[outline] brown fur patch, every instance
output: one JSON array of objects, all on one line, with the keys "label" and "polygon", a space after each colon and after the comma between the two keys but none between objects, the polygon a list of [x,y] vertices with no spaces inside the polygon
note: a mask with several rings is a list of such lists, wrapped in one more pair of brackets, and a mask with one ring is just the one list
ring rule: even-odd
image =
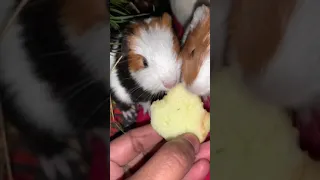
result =
[{"label": "brown fur patch", "polygon": [[266,67],[274,55],[285,32],[288,21],[295,6],[296,2],[295,0],[237,0],[233,2],[229,22],[229,29],[230,45],[235,48],[238,61],[242,68],[245,74],[259,74],[263,68]]},{"label": "brown fur patch", "polygon": [[180,51],[180,43],[177,37],[174,33],[172,27],[172,20],[171,16],[167,13],[163,13],[162,17],[154,17],[150,22],[150,23],[143,22],[137,23],[131,25],[132,33],[131,37],[127,37],[128,41],[129,52],[128,53],[129,69],[134,72],[138,71],[144,68],[144,64],[143,61],[144,57],[142,55],[136,54],[135,54],[133,49],[131,48],[135,46],[135,40],[138,39],[143,29],[148,30],[151,28],[159,27],[162,28],[167,29],[172,32],[173,36],[173,46],[172,48],[178,55]]},{"label": "brown fur patch", "polygon": [[174,34],[173,38],[173,45],[172,49],[178,54],[180,53],[180,42],[177,37],[174,33],[173,31],[172,26],[172,20],[171,16],[167,13],[164,13],[161,18],[155,18],[150,22],[149,27],[152,27],[159,26],[159,27],[167,29],[173,33],[171,34]]},{"label": "brown fur patch", "polygon": [[63,6],[61,10],[62,22],[64,24],[69,27],[79,35],[83,34],[85,32],[96,24],[102,22],[107,22],[108,18],[109,18],[105,0],[59,0],[63,2]]},{"label": "brown fur patch", "polygon": [[208,8],[206,12],[207,13],[205,19],[198,24],[194,29],[194,30],[190,32],[186,40],[183,48],[180,54],[181,57],[183,61],[182,66],[182,77],[188,86],[189,85],[195,80],[199,72],[203,62],[205,58],[209,55],[210,55],[210,11]]},{"label": "brown fur patch", "polygon": [[143,59],[144,57],[138,54],[131,53],[133,52],[131,51],[128,55],[129,70],[133,72],[139,71],[140,70],[144,68]]}]

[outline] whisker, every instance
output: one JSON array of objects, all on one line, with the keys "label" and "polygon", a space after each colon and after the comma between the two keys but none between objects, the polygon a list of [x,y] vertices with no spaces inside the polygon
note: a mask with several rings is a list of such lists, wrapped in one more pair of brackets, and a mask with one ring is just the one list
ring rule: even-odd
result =
[{"label": "whisker", "polygon": [[71,95],[66,98],[67,101],[71,99],[84,90],[89,87],[93,84],[99,80],[92,80],[90,81],[82,86],[82,87],[73,92]]},{"label": "whisker", "polygon": [[142,96],[147,93],[143,92],[137,97],[137,100]]},{"label": "whisker", "polygon": [[136,91],[141,87],[137,86],[134,88],[130,89],[129,94],[130,94]]},{"label": "whisker", "polygon": [[66,54],[70,52],[69,50],[67,51],[60,51],[54,52],[43,54],[42,53],[41,58],[46,58],[50,56],[54,56]]},{"label": "whisker", "polygon": [[87,83],[88,81],[92,81],[92,78],[86,78],[81,81],[77,83],[66,89],[64,93],[66,94],[70,92],[71,91],[72,91],[77,88],[82,86],[82,85]]}]

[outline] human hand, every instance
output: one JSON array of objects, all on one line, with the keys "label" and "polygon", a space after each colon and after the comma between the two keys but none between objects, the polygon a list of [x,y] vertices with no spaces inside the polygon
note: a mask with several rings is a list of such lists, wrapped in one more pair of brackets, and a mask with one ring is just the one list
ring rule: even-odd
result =
[{"label": "human hand", "polygon": [[[184,135],[167,142],[158,149],[156,153],[135,173],[128,179],[132,180],[164,180],[203,180],[209,171],[210,149],[210,142],[200,144],[196,136],[189,134]],[[110,144],[110,180],[118,180],[125,174],[124,166],[134,167],[144,158],[146,154],[150,153],[162,139],[153,129],[150,124],[142,127],[132,130],[126,134],[114,140]]]}]

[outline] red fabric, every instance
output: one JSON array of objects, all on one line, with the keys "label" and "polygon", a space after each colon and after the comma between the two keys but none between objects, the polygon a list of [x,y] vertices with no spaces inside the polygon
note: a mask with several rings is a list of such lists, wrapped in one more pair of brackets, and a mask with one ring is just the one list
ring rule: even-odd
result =
[{"label": "red fabric", "polygon": [[184,30],[183,26],[182,26],[174,15],[173,16],[173,26],[175,30],[179,40],[180,39],[183,37]]},{"label": "red fabric", "polygon": [[[31,175],[28,171],[27,173],[14,174],[13,177],[14,180],[35,180],[35,175],[34,177],[32,173]],[[7,180],[9,180],[8,178]]]},{"label": "red fabric", "polygon": [[[27,150],[23,148],[17,147],[19,148],[12,150],[10,153],[10,157],[12,166],[12,175],[14,180],[34,180],[38,179],[37,177],[37,173],[39,169],[39,162],[36,156]],[[9,178],[6,173],[6,178],[4,179],[9,180]],[[27,169],[21,168],[23,167],[27,167]],[[17,170],[16,167],[20,167]]]},{"label": "red fabric", "polygon": [[19,150],[11,153],[14,155],[11,158],[11,162],[17,164],[30,166],[37,167],[39,165],[39,161],[38,160],[34,155],[29,152],[23,150]]},{"label": "red fabric", "polygon": [[89,180],[105,180],[109,178],[110,176],[110,174],[106,171],[109,171],[107,165],[108,164],[107,159],[107,152],[108,152],[105,145],[102,141],[102,140],[95,138],[94,137],[91,141],[92,151],[93,152],[92,155],[93,155],[91,163],[90,170]]}]

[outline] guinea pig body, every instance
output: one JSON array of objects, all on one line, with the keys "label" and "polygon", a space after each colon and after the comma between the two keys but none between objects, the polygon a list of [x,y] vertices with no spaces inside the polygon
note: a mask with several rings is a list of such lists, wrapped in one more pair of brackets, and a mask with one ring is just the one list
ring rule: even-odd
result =
[{"label": "guinea pig body", "polygon": [[[112,99],[116,101],[119,106],[126,114],[132,105],[139,103],[143,103],[145,112],[149,110],[150,103],[153,99],[164,95],[165,93],[179,82],[180,74],[181,62],[178,58],[178,54],[180,50],[179,42],[172,29],[171,18],[166,12],[160,17],[153,17],[130,24],[126,29],[123,36],[121,51],[117,56],[111,56],[114,67],[111,73],[111,85]],[[134,115],[132,111],[130,116]]]},{"label": "guinea pig body", "polygon": [[194,13],[192,20],[187,28],[182,40],[184,44],[180,54],[182,61],[183,59],[182,68],[182,81],[185,85],[189,91],[201,96],[210,96],[210,10],[208,6],[202,5],[197,8]]},{"label": "guinea pig body", "polygon": [[[29,1],[3,36],[0,43],[0,72],[1,94],[5,118],[16,126],[37,155],[53,158],[66,150],[67,146],[66,139],[69,135],[74,135],[78,132],[105,122],[109,112],[109,91],[108,64],[109,53],[106,49],[110,43],[108,35],[109,29],[106,4],[103,0],[81,1],[67,0],[47,0],[45,1]],[[8,6],[3,8],[12,15],[14,9],[21,1],[4,0]],[[1,16],[7,14],[1,11]],[[2,16],[0,20],[6,20]]]}]

